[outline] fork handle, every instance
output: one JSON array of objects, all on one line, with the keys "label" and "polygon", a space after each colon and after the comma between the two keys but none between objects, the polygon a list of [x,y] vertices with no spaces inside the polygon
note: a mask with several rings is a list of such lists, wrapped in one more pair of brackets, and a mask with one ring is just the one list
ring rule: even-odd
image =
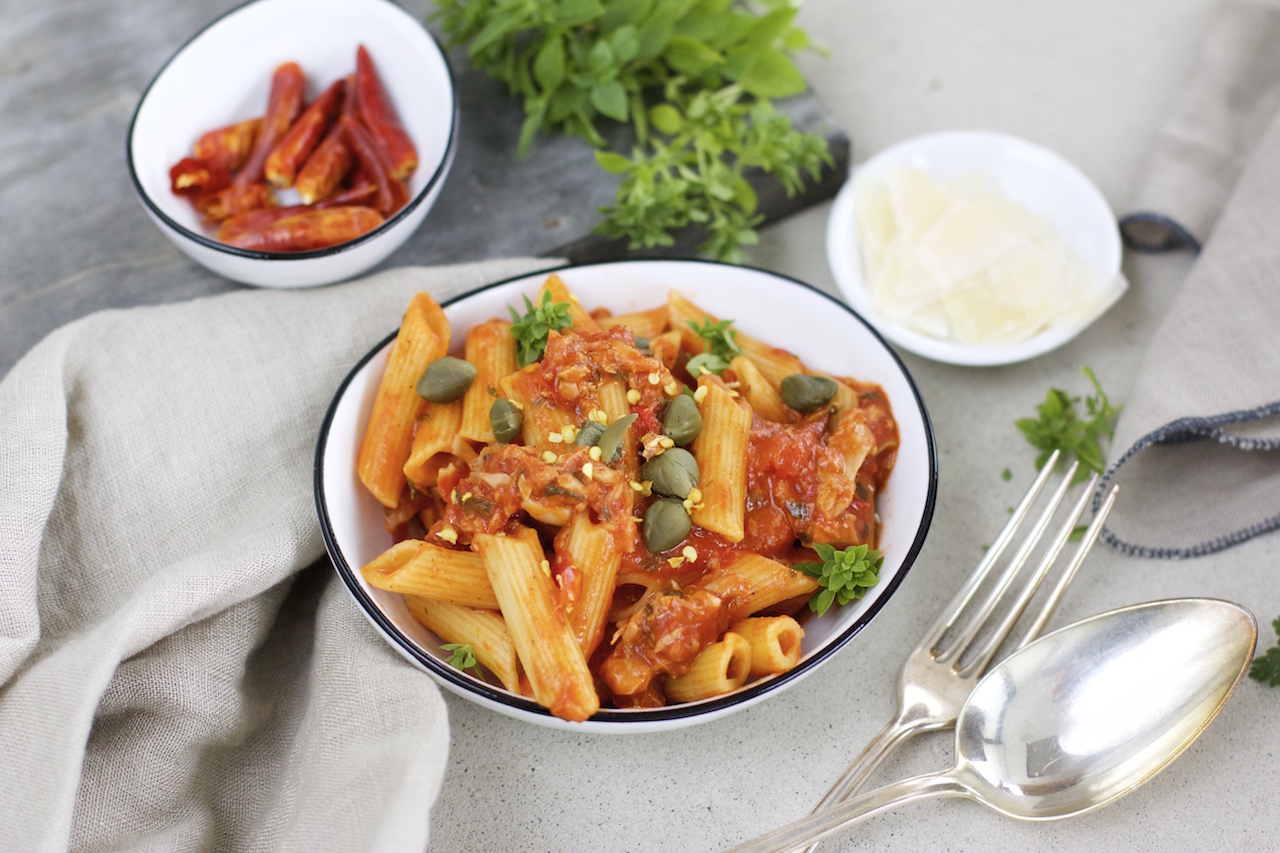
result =
[{"label": "fork handle", "polygon": [[816,812],[783,827],[733,848],[725,853],[789,853],[828,836],[841,828],[862,822],[895,806],[920,799],[947,796],[971,796],[967,787],[954,776],[954,768],[944,771],[913,777],[861,795],[822,811]]},{"label": "fork handle", "polygon": [[[944,726],[922,706],[914,705],[898,711],[895,716],[866,746],[813,809],[811,813],[815,814],[843,801],[864,785],[875,771],[900,744],[915,734]],[[816,839],[804,852],[811,853],[819,847]]]}]

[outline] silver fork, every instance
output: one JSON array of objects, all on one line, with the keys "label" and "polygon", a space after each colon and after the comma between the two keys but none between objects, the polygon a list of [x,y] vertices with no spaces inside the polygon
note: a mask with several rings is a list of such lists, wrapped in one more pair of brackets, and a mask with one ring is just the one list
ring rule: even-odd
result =
[{"label": "silver fork", "polygon": [[[903,664],[897,679],[897,710],[893,719],[874,737],[814,809],[815,813],[844,800],[861,787],[894,749],[914,734],[954,726],[961,707],[1060,555],[1096,487],[1098,476],[1093,476],[1011,606],[980,644],[976,642],[1047,530],[1074,477],[1078,464],[1073,462],[1053,496],[982,603],[962,627],[957,628],[963,614],[1028,515],[1060,456],[1056,450],[1039,472],[1038,476],[978,565]],[[1067,567],[1016,648],[1021,648],[1041,633],[1094,543],[1117,495],[1114,486],[1087,528]],[[819,846],[817,842],[805,849],[811,853]]]}]

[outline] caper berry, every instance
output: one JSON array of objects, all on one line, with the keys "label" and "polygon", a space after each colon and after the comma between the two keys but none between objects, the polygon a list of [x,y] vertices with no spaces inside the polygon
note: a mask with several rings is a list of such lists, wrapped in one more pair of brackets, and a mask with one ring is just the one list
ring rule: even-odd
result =
[{"label": "caper berry", "polygon": [[703,421],[696,403],[692,397],[681,395],[674,398],[668,406],[663,418],[663,429],[666,436],[672,439],[676,445],[685,446],[694,440],[702,429]]},{"label": "caper berry", "polygon": [[475,366],[461,359],[447,356],[430,363],[417,383],[416,390],[419,396],[433,403],[447,403],[455,401],[463,397],[477,375]]},{"label": "caper berry", "polygon": [[652,481],[652,491],[660,495],[678,498],[682,500],[688,497],[690,490],[698,484],[699,472],[696,460],[692,454],[682,448],[671,448],[647,461],[641,466],[639,474],[642,480]]},{"label": "caper berry", "polygon": [[593,420],[588,420],[579,427],[576,438],[576,445],[586,447],[596,445],[605,431],[605,425]]},{"label": "caper berry", "polygon": [[520,435],[522,423],[522,413],[515,405],[504,399],[500,398],[495,400],[491,407],[489,414],[490,424],[496,440],[502,443],[509,443],[513,441]]},{"label": "caper berry", "polygon": [[679,500],[663,498],[653,502],[645,513],[642,528],[642,536],[646,548],[653,554],[670,549],[679,543],[691,530],[691,519]]},{"label": "caper berry", "polygon": [[837,390],[837,383],[828,377],[804,374],[793,374],[784,378],[780,384],[781,395],[785,404],[798,412],[807,413],[814,411],[829,402],[834,396]]},{"label": "caper berry", "polygon": [[637,418],[637,414],[631,413],[616,420],[607,427],[601,435],[597,443],[601,450],[601,459],[606,463],[616,462],[621,455],[623,439],[628,428]]}]

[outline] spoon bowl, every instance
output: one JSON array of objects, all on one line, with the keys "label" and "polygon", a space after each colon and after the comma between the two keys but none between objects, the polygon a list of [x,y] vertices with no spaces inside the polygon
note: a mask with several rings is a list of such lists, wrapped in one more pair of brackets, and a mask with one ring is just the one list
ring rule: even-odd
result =
[{"label": "spoon bowl", "polygon": [[1243,607],[1215,599],[1177,599],[1135,605],[1100,614],[1045,636],[1006,658],[981,680],[961,709],[956,728],[956,764],[948,770],[911,778],[857,797],[733,849],[730,853],[781,853],[801,848],[840,829],[908,801],[929,797],[960,796],[973,799],[1007,816],[1025,820],[1049,820],[1085,813],[1115,800],[1146,782],[1186,749],[1212,721],[1248,670],[1257,640],[1256,619]]}]

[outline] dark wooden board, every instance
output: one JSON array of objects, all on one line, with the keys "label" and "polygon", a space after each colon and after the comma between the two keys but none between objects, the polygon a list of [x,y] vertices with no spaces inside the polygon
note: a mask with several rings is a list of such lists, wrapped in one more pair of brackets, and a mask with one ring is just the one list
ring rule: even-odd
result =
[{"label": "dark wooden board", "polygon": [[[100,309],[175,301],[235,290],[241,286],[210,273],[179,252],[148,219],[134,193],[124,162],[125,136],[136,102],[156,71],[189,36],[237,3],[226,0],[131,0],[126,9],[113,0],[52,0],[43,4],[10,5],[0,32],[0,376],[51,329]],[[420,230],[381,267],[448,263],[517,255],[568,257],[579,262],[627,256],[625,241],[607,241],[590,234],[600,220],[598,208],[612,201],[617,179],[597,167],[590,147],[576,139],[541,139],[523,161],[514,156],[523,111],[501,86],[469,68],[464,54],[450,54],[462,115],[457,159],[437,201]],[[770,222],[833,196],[848,170],[850,144],[815,97],[807,94],[779,105],[801,128],[827,136],[836,163],[801,194],[789,199],[772,180],[756,181],[762,212]],[[661,255],[692,255],[701,239],[688,232]],[[413,14],[424,19],[432,6],[419,0],[402,3]]]}]

